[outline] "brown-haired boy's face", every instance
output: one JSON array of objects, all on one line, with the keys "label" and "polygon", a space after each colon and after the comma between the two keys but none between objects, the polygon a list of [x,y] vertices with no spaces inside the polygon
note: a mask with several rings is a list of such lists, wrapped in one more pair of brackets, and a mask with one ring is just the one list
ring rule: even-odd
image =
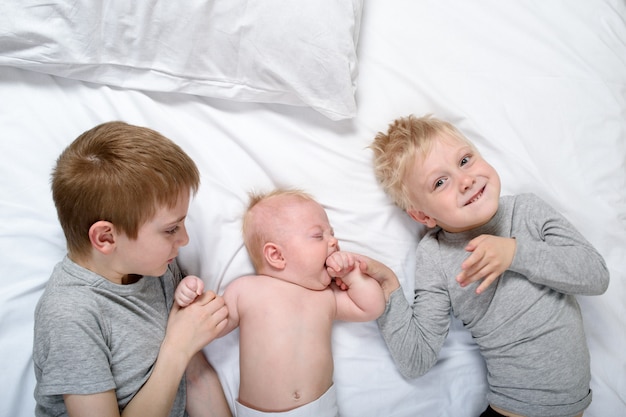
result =
[{"label": "brown-haired boy's face", "polygon": [[154,216],[141,226],[136,239],[129,239],[125,234],[117,234],[116,239],[116,251],[113,262],[121,279],[128,274],[152,276],[159,276],[164,274],[168,266],[178,254],[179,248],[187,244],[189,240],[184,222],[188,211],[190,198],[189,193],[182,193],[174,207],[160,207]]},{"label": "brown-haired boy's face", "polygon": [[413,169],[406,180],[411,192],[411,198],[414,208],[408,210],[410,216],[417,221],[431,227],[437,225],[449,232],[458,232],[472,229],[489,221],[497,211],[501,188],[499,176],[493,167],[485,161],[477,151],[461,141],[450,138],[434,140],[429,153],[425,155],[417,154]]}]

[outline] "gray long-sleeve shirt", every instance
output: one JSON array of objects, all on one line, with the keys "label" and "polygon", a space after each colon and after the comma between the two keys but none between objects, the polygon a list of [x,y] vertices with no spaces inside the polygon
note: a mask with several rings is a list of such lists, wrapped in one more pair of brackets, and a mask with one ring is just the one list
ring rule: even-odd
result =
[{"label": "gray long-sleeve shirt", "polygon": [[[608,286],[609,276],[604,260],[585,238],[561,215],[533,194],[501,197],[497,214],[485,225],[469,232],[449,233],[438,228],[429,232],[418,245],[415,296],[411,307],[400,289],[391,294],[385,313],[378,320],[379,327],[400,372],[410,378],[422,375],[434,365],[448,332],[451,312],[462,321],[477,343],[487,365],[489,389],[488,402],[508,411],[530,416],[573,416],[585,409],[591,402],[589,358],[580,310],[574,294],[595,295],[603,293]],[[516,253],[510,268],[479,296],[475,292],[478,282],[463,288],[454,280],[468,254],[464,249],[469,240],[483,234],[516,238]]]}]

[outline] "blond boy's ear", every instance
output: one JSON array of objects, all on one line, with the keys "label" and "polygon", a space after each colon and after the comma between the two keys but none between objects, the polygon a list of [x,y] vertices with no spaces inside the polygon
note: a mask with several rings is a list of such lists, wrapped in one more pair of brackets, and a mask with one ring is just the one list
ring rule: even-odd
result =
[{"label": "blond boy's ear", "polygon": [[97,221],[89,228],[89,236],[92,247],[102,253],[107,254],[111,253],[115,245],[115,236],[113,224],[107,221]]},{"label": "blond boy's ear", "polygon": [[281,270],[285,268],[286,262],[281,250],[280,246],[275,244],[271,242],[269,242],[264,245],[263,250],[263,256],[268,265],[272,268],[277,270]]},{"label": "blond boy's ear", "polygon": [[407,212],[412,219],[419,223],[423,224],[428,227],[431,228],[435,227],[437,223],[435,219],[427,215],[423,212],[410,207]]}]

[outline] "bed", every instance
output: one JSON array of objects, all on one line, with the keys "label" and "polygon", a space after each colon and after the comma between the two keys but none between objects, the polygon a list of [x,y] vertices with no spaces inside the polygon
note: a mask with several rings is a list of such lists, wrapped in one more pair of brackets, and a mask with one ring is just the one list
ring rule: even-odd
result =
[{"label": "bed", "polygon": [[[413,253],[422,230],[389,200],[372,176],[370,143],[396,116],[432,114],[453,122],[470,137],[501,175],[504,194],[534,192],[562,212],[598,248],[608,264],[612,280],[605,295],[579,298],[591,354],[593,401],[585,417],[626,416],[626,109],[626,4],[624,0],[524,1],[398,0],[320,0],[313,2],[189,0],[183,9],[174,2],[71,1],[25,1],[0,3],[0,416],[32,417],[34,378],[31,357],[34,308],[52,269],[65,253],[64,238],[56,217],[49,186],[51,168],[61,150],[84,130],[113,119],[154,128],[180,144],[196,160],[202,175],[202,188],[191,204],[187,225],[191,243],[181,250],[180,261],[187,272],[201,276],[209,288],[219,293],[236,277],[253,272],[240,235],[240,218],[249,191],[292,186],[311,192],[326,209],[343,249],[367,254],[386,263],[399,275],[408,298],[412,291]],[[332,334],[336,385],[341,416],[421,416],[476,417],[485,407],[485,367],[470,336],[455,320],[437,365],[423,377],[406,380],[396,370],[375,323],[336,323]],[[236,331],[204,349],[219,375],[231,406],[238,388],[238,342]]]}]

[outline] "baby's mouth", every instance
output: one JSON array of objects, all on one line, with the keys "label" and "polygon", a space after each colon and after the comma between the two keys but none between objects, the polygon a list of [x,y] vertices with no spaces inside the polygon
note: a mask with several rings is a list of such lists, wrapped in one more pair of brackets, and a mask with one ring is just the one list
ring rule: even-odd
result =
[{"label": "baby's mouth", "polygon": [[480,189],[479,192],[474,195],[470,200],[465,203],[465,207],[466,206],[475,202],[480,199],[483,195],[484,191],[484,187]]}]

